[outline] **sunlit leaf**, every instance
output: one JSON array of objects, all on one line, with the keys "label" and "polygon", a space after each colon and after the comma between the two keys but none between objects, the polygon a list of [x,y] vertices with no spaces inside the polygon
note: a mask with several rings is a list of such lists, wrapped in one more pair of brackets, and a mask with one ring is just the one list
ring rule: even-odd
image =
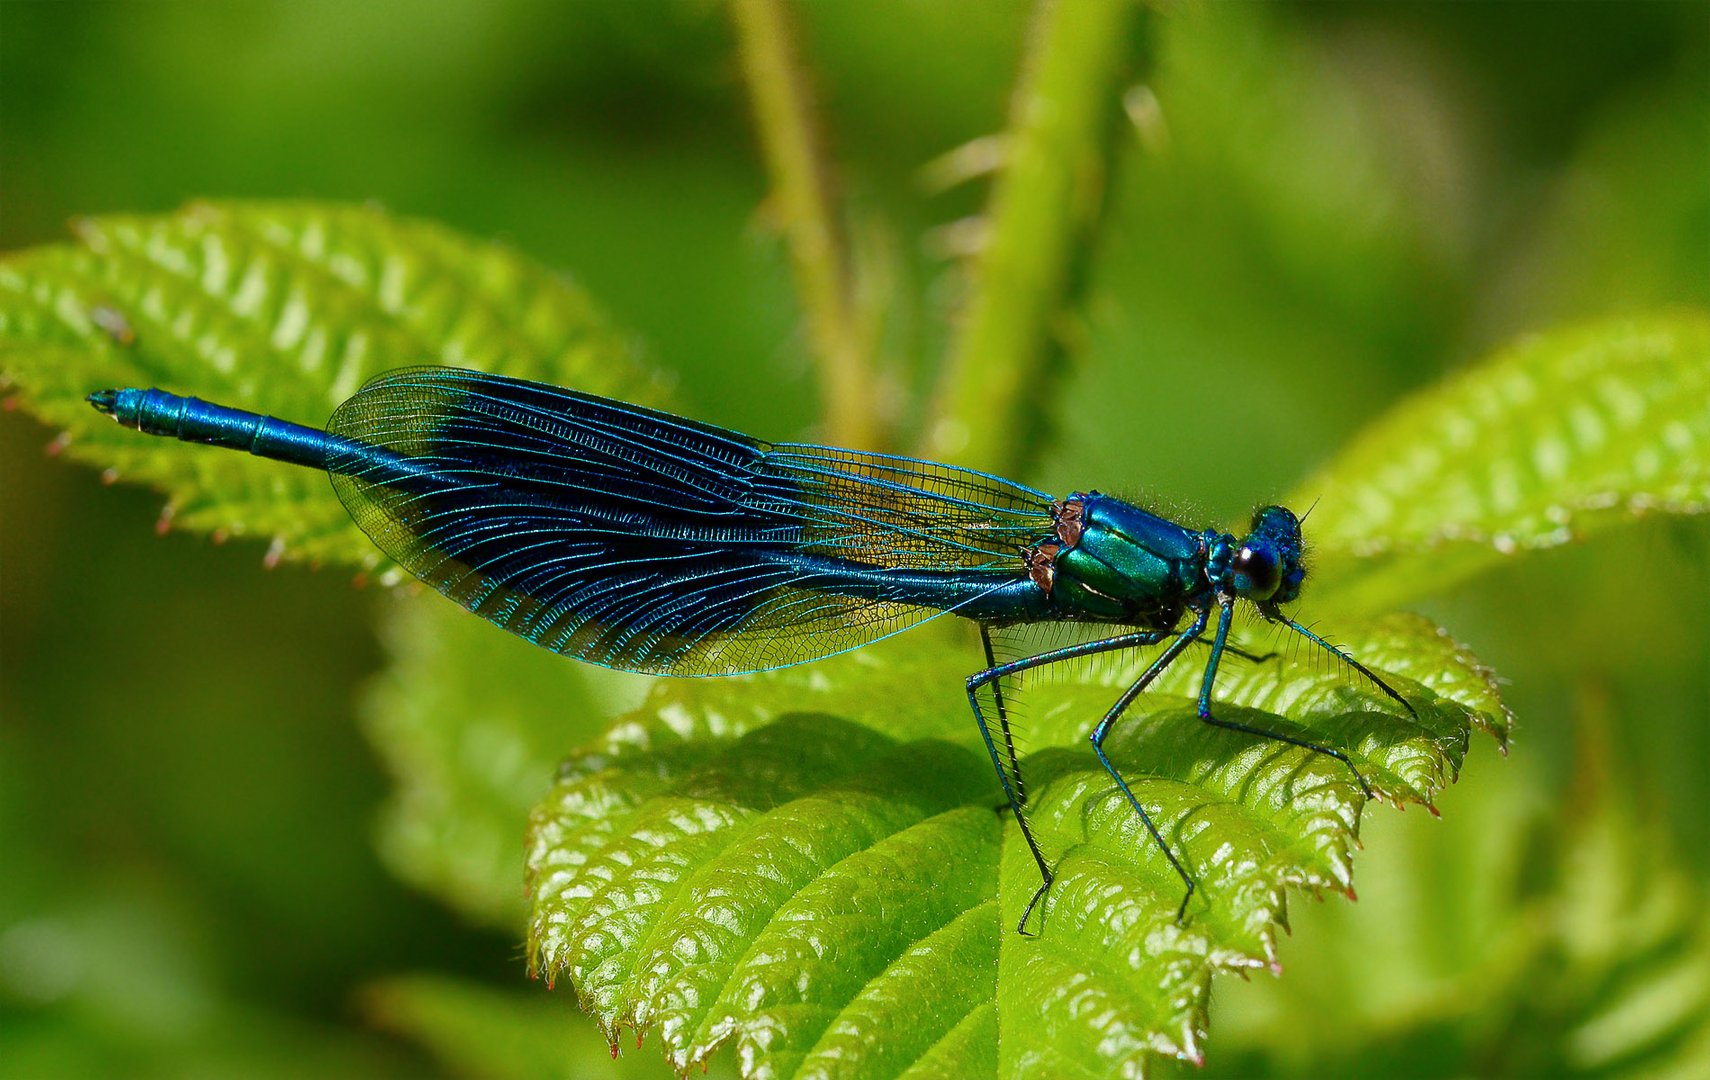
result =
[{"label": "sunlit leaf", "polygon": [[1337,605],[1381,609],[1460,579],[1519,551],[1561,544],[1640,514],[1710,512],[1710,317],[1696,311],[1609,321],[1528,338],[1482,363],[1405,401],[1367,428],[1333,462],[1298,488],[1293,505],[1317,504],[1309,523],[1318,595],[1335,594]]},{"label": "sunlit leaf", "polygon": [[[666,682],[637,710],[568,762],[536,814],[530,855],[532,964],[548,979],[566,979],[614,1040],[624,1027],[657,1032],[673,1065],[686,1071],[728,1041],[748,1076],[816,1075],[836,1062],[845,1076],[1038,1074],[1112,1076],[1159,1055],[1199,1056],[1212,973],[1273,965],[1289,888],[1350,890],[1362,796],[1346,766],[1320,754],[1201,725],[1181,695],[1193,678],[1186,672],[1136,704],[1106,746],[1201,887],[1185,924],[1175,923],[1183,886],[1094,759],[1083,737],[1117,692],[1097,678],[1034,687],[1026,729],[1032,817],[1059,874],[1034,937],[1014,933],[1038,875],[1007,813],[961,691],[976,645],[945,627],[845,657],[739,682]],[[1508,721],[1484,671],[1422,619],[1393,619],[1344,628],[1343,643],[1372,659],[1415,703],[1416,720],[1341,673],[1283,656],[1231,665],[1219,682],[1222,714],[1309,736],[1346,751],[1378,790],[1398,802],[1426,802],[1457,773],[1474,726],[1505,733]]]},{"label": "sunlit leaf", "polygon": [[101,216],[76,223],[77,242],[13,253],[0,260],[0,374],[41,418],[66,430],[69,455],[168,492],[171,520],[187,527],[268,538],[284,556],[376,567],[382,558],[349,519],[323,476],[234,453],[214,453],[137,436],[91,410],[83,399],[94,390],[117,386],[155,386],[312,425],[321,425],[339,403],[377,372],[412,364],[443,363],[536,378],[633,400],[657,399],[660,390],[640,372],[631,349],[572,282],[506,248],[464,237],[438,225],[397,219],[377,209],[330,204],[282,203],[196,203],[171,216]]}]

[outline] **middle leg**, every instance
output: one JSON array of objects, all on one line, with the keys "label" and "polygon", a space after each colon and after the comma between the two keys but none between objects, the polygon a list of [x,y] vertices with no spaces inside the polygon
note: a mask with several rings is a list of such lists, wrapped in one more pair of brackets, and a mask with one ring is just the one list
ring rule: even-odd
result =
[{"label": "middle leg", "polygon": [[[1155,644],[1169,635],[1169,631],[1139,631],[1057,649],[1001,665],[995,663],[988,632],[981,626],[989,668],[968,677],[966,684],[969,703],[1009,804],[1041,874],[1041,884],[1025,908],[1017,929],[1024,934],[1027,920],[1051,884],[1054,875],[1037,842],[1027,818],[1019,764],[999,684],[1000,679],[1037,667],[1100,653]],[[978,699],[979,688],[992,683],[1001,732],[1005,740],[1009,766],[1007,770]],[[1203,629],[1203,617],[1198,628]]]},{"label": "middle leg", "polygon": [[1177,923],[1181,922],[1196,887],[1196,882],[1183,866],[1125,780],[1104,752],[1103,745],[1111,729],[1139,694],[1178,658],[1205,628],[1209,611],[1208,607],[1197,613],[1193,625],[1170,644],[1110,709],[1091,734],[1091,741],[1098,760],[1117,785],[1183,883],[1185,890],[1176,915]]}]

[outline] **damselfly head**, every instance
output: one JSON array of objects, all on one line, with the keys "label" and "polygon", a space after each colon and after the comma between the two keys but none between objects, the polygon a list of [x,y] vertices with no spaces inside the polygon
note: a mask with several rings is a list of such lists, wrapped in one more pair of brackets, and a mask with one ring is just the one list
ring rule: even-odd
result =
[{"label": "damselfly head", "polygon": [[1242,543],[1231,564],[1232,584],[1237,595],[1255,602],[1267,616],[1275,618],[1277,607],[1297,599],[1304,578],[1303,543],[1299,519],[1284,506],[1266,506],[1255,512],[1249,534]]}]

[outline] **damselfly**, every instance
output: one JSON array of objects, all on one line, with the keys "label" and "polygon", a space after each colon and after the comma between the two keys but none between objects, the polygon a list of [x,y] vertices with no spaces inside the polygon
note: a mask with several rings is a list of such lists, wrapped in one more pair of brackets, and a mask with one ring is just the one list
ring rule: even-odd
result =
[{"label": "damselfly", "polygon": [[[1130,704],[1215,623],[1197,697],[1201,721],[1331,756],[1347,765],[1368,797],[1372,790],[1342,750],[1213,715],[1213,689],[1238,601],[1332,654],[1412,713],[1407,700],[1357,661],[1284,614],[1306,578],[1300,521],[1280,505],[1257,510],[1246,538],[1187,527],[1091,489],[1060,498],[989,474],[914,459],[802,444],[770,443],[670,414],[551,386],[465,370],[432,367],[399,370],[374,379],[338,408],[324,431],[153,389],[106,390],[89,396],[95,408],[142,432],[235,449],[325,471],[355,522],[392,560],[470,611],[538,645],[577,659],[629,671],[682,676],[731,675],[802,663],[859,647],[938,615],[951,613],[979,625],[986,665],[965,681],[973,716],[1042,879],[1018,924],[1023,931],[1054,873],[1029,824],[1020,762],[1001,690],[1003,682],[1028,670],[1081,657],[1168,643],[1091,729],[1093,751],[1183,882],[1182,917],[1196,885],[1104,750],[1108,734]],[[1110,627],[1102,637],[1001,664],[994,658],[992,631],[1042,622]],[[998,739],[979,696],[989,684]]]}]

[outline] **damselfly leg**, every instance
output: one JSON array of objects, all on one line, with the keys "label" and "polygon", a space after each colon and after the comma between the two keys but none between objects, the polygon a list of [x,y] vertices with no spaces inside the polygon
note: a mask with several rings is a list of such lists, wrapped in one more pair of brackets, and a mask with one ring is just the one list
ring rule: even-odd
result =
[{"label": "damselfly leg", "polygon": [[[1016,662],[1024,666],[998,665],[989,628],[982,624],[979,629],[987,668],[971,678],[978,685],[990,685],[1009,768],[1007,776],[1014,786],[1012,805],[1020,819],[1028,800],[1017,748],[1002,689],[1003,675],[1015,674],[1028,668],[1086,655],[1077,648],[1070,650],[1073,655],[1059,655],[1056,651]],[[1226,652],[1253,662],[1265,662],[1275,657],[1277,653],[1255,654],[1234,646],[1226,646]],[[1095,653],[1109,651],[1115,638],[1087,643]],[[1146,632],[1143,644],[1153,644],[1168,636],[1170,632]],[[983,731],[985,722],[976,702],[973,708]],[[1196,637],[1195,642],[1210,645],[1203,637]],[[999,765],[1000,780],[1005,778],[1004,770]],[[1025,831],[1027,824],[1023,818],[1022,825]]]},{"label": "damselfly leg", "polygon": [[[1198,718],[1207,724],[1295,746],[1336,759],[1348,767],[1367,800],[1375,794],[1357,767],[1344,751],[1281,732],[1216,717],[1211,713],[1211,698],[1218,668],[1225,645],[1232,616],[1233,600],[1222,603],[1218,626],[1212,645],[1212,651],[1203,675],[1198,701]],[[1413,707],[1394,690],[1350,657],[1315,638],[1332,652],[1401,703],[1412,713]]]},{"label": "damselfly leg", "polygon": [[[1006,770],[978,699],[978,692],[983,686],[1036,667],[1121,649],[1144,647],[1156,643],[1169,635],[1168,631],[1149,630],[1131,633],[1065,647],[1000,665],[994,663],[984,671],[971,675],[966,682],[968,700],[1008,801],[1041,874],[1042,883],[1027,905],[1018,924],[1018,930],[1025,934],[1025,923],[1053,880],[1053,873],[1038,844],[1027,821],[1023,800],[1018,798],[1019,766],[1007,717],[1001,710],[1001,695],[993,694],[1000,710],[1000,729],[1006,741],[1011,769]],[[988,631],[982,627],[988,663],[993,660]],[[1018,774],[1013,784],[1010,776],[1012,770]]]},{"label": "damselfly leg", "polygon": [[1184,884],[1185,891],[1176,915],[1177,923],[1181,921],[1196,887],[1193,877],[1187,872],[1146,811],[1137,800],[1127,783],[1104,752],[1103,745],[1112,727],[1139,694],[1177,659],[1205,628],[1209,609],[1198,611],[1191,627],[1175,639],[1115,703],[1091,733],[1091,742],[1098,760],[1116,783]]},{"label": "damselfly leg", "polygon": [[[1089,736],[1101,765],[1110,774],[1182,882],[1185,890],[1176,915],[1180,922],[1198,886],[1102,748],[1111,730],[1137,697],[1193,644],[1209,644],[1211,651],[1202,676],[1197,711],[1198,718],[1209,725],[1291,745],[1335,759],[1347,767],[1367,799],[1375,794],[1355,763],[1344,751],[1283,732],[1216,717],[1212,712],[1211,698],[1224,653],[1257,662],[1269,661],[1276,653],[1258,655],[1227,643],[1234,608],[1232,599],[1221,602],[1217,628],[1209,642],[1204,635],[1210,616],[1209,609],[1198,613],[1195,619],[1117,700]],[[987,668],[967,679],[970,705],[1011,808],[1041,874],[1041,883],[1024,910],[1018,926],[1021,933],[1056,876],[1036,840],[1028,819],[1027,793],[1011,724],[1002,691],[1002,680],[1034,668],[1127,648],[1144,648],[1173,636],[1171,631],[1142,631],[1069,646],[1003,664],[997,663],[988,627],[980,627]],[[1285,624],[1334,655],[1416,716],[1412,705],[1388,684],[1344,652],[1291,621]],[[978,700],[978,689],[990,684],[1003,745],[1002,756]]]}]

